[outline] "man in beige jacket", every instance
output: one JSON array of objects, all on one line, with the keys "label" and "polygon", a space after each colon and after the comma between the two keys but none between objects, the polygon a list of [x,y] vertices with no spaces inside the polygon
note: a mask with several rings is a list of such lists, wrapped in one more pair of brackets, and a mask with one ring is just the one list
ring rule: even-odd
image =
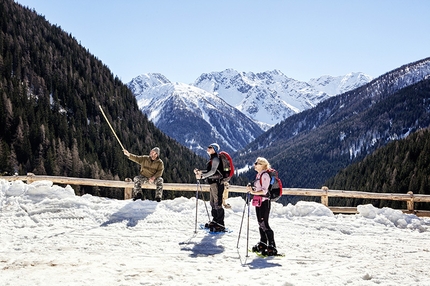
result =
[{"label": "man in beige jacket", "polygon": [[157,147],[155,147],[151,150],[149,155],[144,155],[140,156],[129,153],[127,150],[123,150],[124,154],[131,160],[141,165],[140,174],[133,179],[134,183],[133,198],[134,201],[138,199],[144,199],[142,192],[141,185],[148,183],[156,185],[155,198],[157,202],[161,202],[163,191],[163,180],[162,176],[164,169],[164,165],[163,161],[159,157],[160,153],[160,149]]}]

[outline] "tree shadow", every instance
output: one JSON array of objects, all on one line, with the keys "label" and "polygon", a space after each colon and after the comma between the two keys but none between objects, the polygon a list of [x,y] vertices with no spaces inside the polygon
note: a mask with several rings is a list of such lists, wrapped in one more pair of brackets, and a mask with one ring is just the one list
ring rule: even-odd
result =
[{"label": "tree shadow", "polygon": [[101,228],[118,222],[127,221],[127,227],[133,227],[137,225],[138,221],[146,218],[146,217],[154,212],[157,206],[157,202],[146,200],[144,201],[139,200],[135,201],[131,201],[123,207],[109,217],[109,220],[101,224]]}]

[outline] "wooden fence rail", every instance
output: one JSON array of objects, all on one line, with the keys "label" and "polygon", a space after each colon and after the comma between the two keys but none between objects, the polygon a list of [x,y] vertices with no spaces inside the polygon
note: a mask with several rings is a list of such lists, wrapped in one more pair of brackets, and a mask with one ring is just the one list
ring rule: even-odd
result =
[{"label": "wooden fence rail", "polygon": [[[283,195],[306,196],[321,197],[321,203],[328,207],[335,213],[357,213],[356,207],[329,207],[329,197],[353,198],[383,200],[405,201],[407,205],[407,209],[402,211],[406,213],[412,213],[418,216],[430,216],[430,211],[418,210],[414,210],[414,204],[419,202],[430,203],[430,195],[413,194],[411,191],[406,194],[394,193],[378,193],[338,190],[331,190],[324,187],[321,189],[292,188],[283,188]],[[97,187],[105,187],[124,188],[124,199],[130,199],[132,195],[132,189],[134,184],[130,178],[123,181],[103,180],[82,178],[36,175],[29,173],[25,176],[0,176],[0,179],[4,179],[8,181],[14,181],[18,180],[25,181],[30,184],[35,181],[40,181],[44,180],[51,181],[58,184],[81,185]],[[196,184],[163,183],[163,189],[173,191],[196,191]],[[242,193],[248,193],[245,186],[228,185],[229,192]],[[205,184],[201,184],[202,192],[209,192],[209,185]],[[155,189],[155,185],[151,184],[142,184],[142,188]]]}]

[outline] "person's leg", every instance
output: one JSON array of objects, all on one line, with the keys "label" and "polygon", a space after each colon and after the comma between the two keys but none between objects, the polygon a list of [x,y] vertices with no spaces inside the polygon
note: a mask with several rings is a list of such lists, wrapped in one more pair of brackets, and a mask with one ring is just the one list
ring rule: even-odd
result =
[{"label": "person's leg", "polygon": [[216,206],[217,212],[217,220],[216,220],[218,224],[224,227],[225,226],[224,222],[224,218],[225,214],[222,204],[223,205],[224,184],[224,183],[217,182],[217,202]]},{"label": "person's leg", "polygon": [[261,252],[266,255],[276,255],[277,253],[276,244],[274,238],[274,233],[269,224],[269,217],[271,206],[271,200],[267,200],[263,202],[262,207],[262,219],[261,224],[264,231],[266,235],[268,243],[267,245],[267,249],[265,251]]},{"label": "person's leg", "polygon": [[269,218],[271,206],[271,201],[269,200],[267,200],[263,202],[264,205],[262,217],[264,222],[264,227],[266,234],[268,242],[268,245],[272,245],[272,246],[276,247],[276,245],[274,239],[274,233],[269,224]]},{"label": "person's leg", "polygon": [[217,184],[215,183],[211,183],[210,186],[210,205],[212,209],[216,209],[216,205],[218,204],[217,197],[217,191],[218,193]]},{"label": "person's leg", "polygon": [[211,183],[209,187],[210,187],[209,192],[210,190],[210,198],[209,200],[211,208],[212,221],[206,224],[206,227],[211,228],[213,228],[216,223],[215,218],[216,220],[217,215],[217,211],[215,206],[217,202],[214,200],[216,199],[217,187],[215,183]]},{"label": "person's leg", "polygon": [[133,180],[134,184],[133,191],[133,199],[134,201],[138,199],[142,199],[143,201],[143,196],[142,192],[141,185],[143,182],[145,178],[144,176],[138,175],[139,176],[135,176]]},{"label": "person's leg", "polygon": [[210,184],[210,201],[211,209],[212,207],[211,213],[213,217],[212,222],[209,223],[208,226],[211,230],[215,231],[219,231],[224,230],[224,210],[222,207],[222,194],[223,190],[222,186],[220,189],[220,183],[214,183]]},{"label": "person's leg", "polygon": [[134,187],[133,191],[134,195],[133,200],[141,199],[142,200],[146,199],[146,197],[142,190],[141,185],[144,184],[148,184],[149,182],[148,178],[145,177],[141,175],[137,175],[139,176],[134,177],[133,182],[134,180]]},{"label": "person's leg", "polygon": [[261,207],[256,207],[255,209],[258,225],[259,223],[259,228],[260,240],[252,249],[252,251],[256,252],[260,252],[264,251],[267,247],[267,237],[266,233],[264,229],[265,227],[264,222],[262,225],[261,223],[263,220],[262,216],[263,210]]},{"label": "person's leg", "polygon": [[223,227],[225,227],[224,220],[225,213],[223,208],[221,207],[217,209],[216,210],[216,215],[215,220],[218,226]]},{"label": "person's leg", "polygon": [[164,181],[162,177],[158,177],[154,182],[156,185],[155,195],[155,199],[157,202],[161,201],[163,194],[163,181]]}]

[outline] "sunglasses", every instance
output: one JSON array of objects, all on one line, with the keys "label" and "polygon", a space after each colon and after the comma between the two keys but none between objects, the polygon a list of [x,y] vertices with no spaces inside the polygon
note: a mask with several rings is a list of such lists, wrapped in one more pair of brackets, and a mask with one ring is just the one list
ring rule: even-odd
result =
[{"label": "sunglasses", "polygon": [[255,162],[254,165],[263,165],[261,163],[257,162]]}]

